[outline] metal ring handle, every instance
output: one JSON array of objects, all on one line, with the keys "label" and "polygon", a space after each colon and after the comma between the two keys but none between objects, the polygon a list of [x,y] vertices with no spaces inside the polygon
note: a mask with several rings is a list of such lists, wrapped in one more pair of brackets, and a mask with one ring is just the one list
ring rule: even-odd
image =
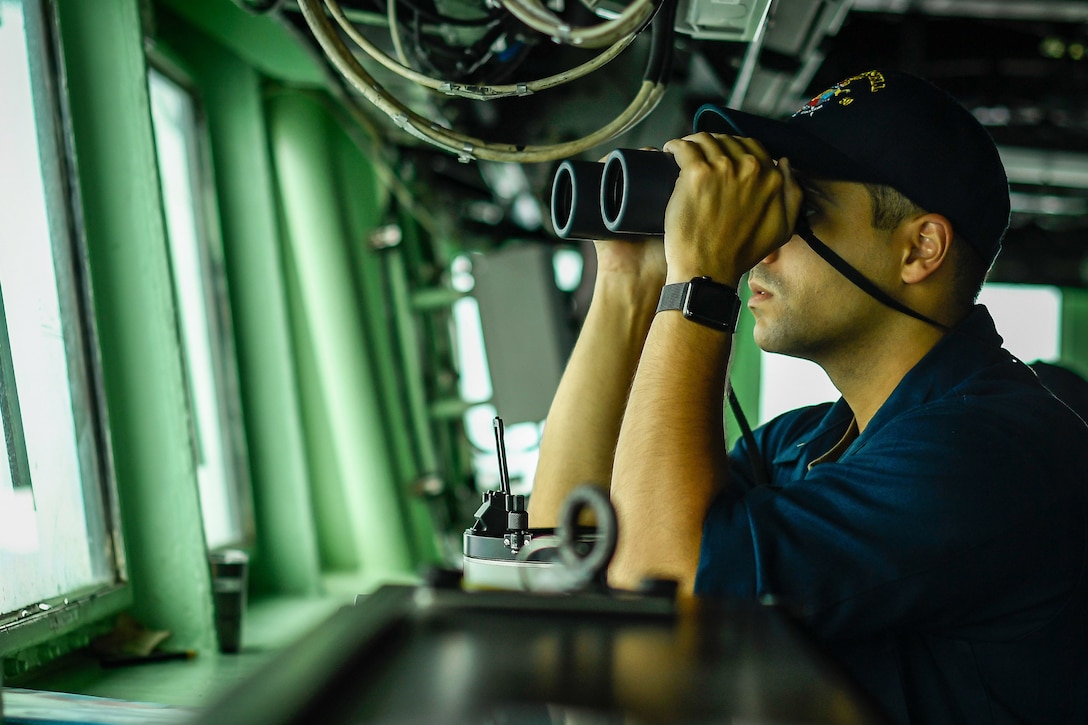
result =
[{"label": "metal ring handle", "polygon": [[[560,512],[557,532],[559,539],[558,551],[561,560],[572,573],[582,576],[584,581],[590,581],[599,575],[603,575],[615,552],[618,529],[615,511],[607,495],[599,487],[587,484],[577,488],[568,495]],[[590,551],[583,556],[578,552],[576,538],[578,517],[587,508],[595,513],[597,524],[597,536]]]}]

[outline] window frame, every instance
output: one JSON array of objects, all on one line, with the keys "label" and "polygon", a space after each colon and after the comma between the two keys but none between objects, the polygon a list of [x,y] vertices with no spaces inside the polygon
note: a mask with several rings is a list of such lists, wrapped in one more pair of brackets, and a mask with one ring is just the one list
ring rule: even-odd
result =
[{"label": "window frame", "polygon": [[[157,44],[146,49],[149,103],[151,98],[151,74],[156,73],[185,92],[192,102],[193,139],[197,147],[190,150],[189,160],[197,240],[202,290],[209,331],[217,409],[225,461],[234,491],[237,518],[240,529],[239,538],[219,545],[208,545],[208,551],[236,548],[250,550],[255,545],[256,531],[251,472],[246,438],[230,296],[228,286],[213,168],[211,135],[199,86],[172,53]],[[171,262],[171,275],[182,361],[186,379],[193,451],[199,467],[199,432],[195,422],[197,414],[190,382],[190,361],[187,357],[177,279]],[[168,247],[171,243],[164,204],[163,213]]]},{"label": "window frame", "polygon": [[22,488],[30,487],[29,462],[25,442],[18,395],[18,389],[10,347],[2,288],[0,288],[0,428],[4,437],[2,450],[7,460],[12,488],[16,490]]},{"label": "window frame", "polygon": [[64,61],[56,8],[49,0],[23,0],[26,31],[44,52],[37,58],[31,47],[29,60],[33,83],[40,84],[42,103],[37,107],[48,115],[48,120],[35,119],[40,131],[46,123],[58,166],[56,174],[42,178],[50,200],[48,222],[68,370],[82,487],[95,486],[101,493],[103,539],[107,544],[108,581],[80,587],[41,601],[29,602],[8,613],[0,613],[0,654],[5,657],[45,642],[57,642],[59,638],[85,628],[131,606],[133,598],[127,570],[105,392],[90,275],[70,111],[65,93]]}]

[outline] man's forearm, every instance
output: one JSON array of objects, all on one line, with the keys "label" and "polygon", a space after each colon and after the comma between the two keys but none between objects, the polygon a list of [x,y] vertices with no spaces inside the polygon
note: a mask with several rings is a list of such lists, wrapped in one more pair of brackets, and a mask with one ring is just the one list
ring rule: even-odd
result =
[{"label": "man's forearm", "polygon": [[703,520],[715,494],[724,483],[727,463],[723,418],[723,404],[732,337],[685,319],[677,312],[660,314],[649,334],[630,395],[616,452],[611,491],[620,526],[618,547],[610,572],[610,584],[631,589],[645,577],[676,579],[682,592],[692,591],[699,555]]},{"label": "man's forearm", "polygon": [[532,527],[544,527],[556,525],[560,507],[570,491],[584,483],[591,483],[608,489],[616,443],[631,383],[656,303],[659,286],[621,278],[603,278],[598,281],[587,317],[548,414],[540,450],[540,457],[529,502],[529,516]]}]

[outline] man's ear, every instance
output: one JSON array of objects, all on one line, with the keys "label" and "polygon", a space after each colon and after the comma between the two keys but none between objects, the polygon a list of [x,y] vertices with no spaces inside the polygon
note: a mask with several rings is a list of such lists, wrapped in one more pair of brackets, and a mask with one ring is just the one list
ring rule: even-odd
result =
[{"label": "man's ear", "polygon": [[951,222],[941,214],[927,213],[913,219],[906,224],[907,237],[909,244],[906,250],[901,276],[904,283],[915,284],[926,279],[938,269],[946,260],[954,236]]}]

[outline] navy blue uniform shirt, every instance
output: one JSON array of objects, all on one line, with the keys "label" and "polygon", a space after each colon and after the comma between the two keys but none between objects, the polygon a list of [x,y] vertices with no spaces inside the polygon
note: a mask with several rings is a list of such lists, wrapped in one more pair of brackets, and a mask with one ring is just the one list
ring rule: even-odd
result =
[{"label": "navy blue uniform shirt", "polygon": [[732,452],[730,487],[714,501],[705,521],[696,590],[702,596],[778,597],[798,607],[818,638],[897,723],[1088,723],[1088,426],[1043,388],[1032,371],[1003,349],[989,313],[980,305],[907,374],[861,434],[834,461],[810,464],[836,446],[854,419],[844,400],[789,412],[754,431],[758,449],[770,473],[771,485],[756,487],[743,441]]}]

